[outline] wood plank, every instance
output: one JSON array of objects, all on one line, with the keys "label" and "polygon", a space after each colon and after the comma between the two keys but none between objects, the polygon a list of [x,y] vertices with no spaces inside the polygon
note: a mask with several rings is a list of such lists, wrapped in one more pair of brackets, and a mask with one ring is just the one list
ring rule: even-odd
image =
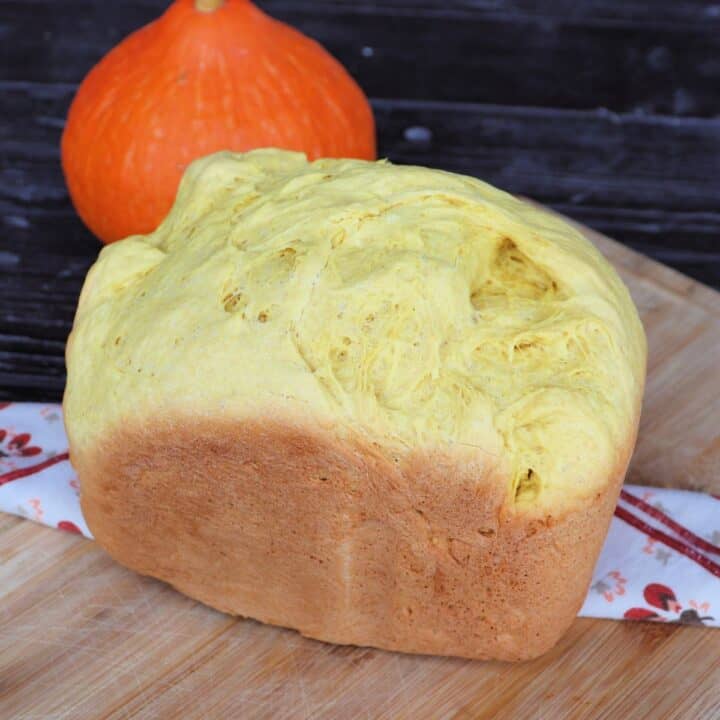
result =
[{"label": "wood plank", "polygon": [[[539,0],[427,0],[259,0],[259,4],[268,12],[278,13],[292,8],[296,10],[316,7],[327,13],[352,8],[358,12],[376,15],[391,14],[432,14],[438,16],[460,15],[479,17],[501,17],[509,20],[527,18],[550,20],[584,20],[588,22],[615,22],[638,28],[675,25],[690,26],[706,23],[720,14],[716,7],[704,0],[653,0],[651,13],[646,0],[589,0],[579,3],[575,0],[554,0],[550,3]],[[145,0],[150,5],[156,6],[159,0]]]},{"label": "wood plank", "polygon": [[[705,0],[653,0],[652,12],[648,12],[648,4],[643,0],[626,0],[620,4],[615,0],[587,0],[579,4],[574,0],[554,0],[551,4],[540,0],[425,0],[257,0],[256,4],[269,13],[281,13],[289,9],[306,10],[318,9],[327,14],[351,9],[355,12],[380,16],[387,14],[432,14],[440,17],[458,14],[505,17],[511,19],[528,17],[542,19],[583,19],[594,22],[615,21],[638,27],[648,27],[672,25],[698,25],[717,17],[720,11]],[[129,0],[125,5],[151,8],[160,13],[167,5],[161,0]],[[27,0],[27,4],[37,6],[39,15],[51,0]],[[88,7],[102,4],[102,0],[83,0]]]},{"label": "wood plank", "polygon": [[[703,212],[702,222],[716,226],[720,221],[716,187],[707,180],[720,174],[720,119],[684,119],[616,114],[605,111],[561,111],[463,103],[419,102],[380,99],[373,101],[380,139],[380,153],[398,162],[420,163],[480,176],[512,192],[527,194],[544,202],[569,202],[576,206],[656,209],[660,205],[664,211]],[[47,209],[66,208],[66,194],[59,168],[59,137],[74,87],[29,84],[1,86],[3,108],[9,120],[0,135],[0,153],[5,162],[0,167],[0,200],[32,207],[39,202]],[[22,224],[24,219],[15,217],[13,222]]]},{"label": "wood plank", "polygon": [[[514,193],[529,195],[624,241],[641,245],[649,254],[672,249],[672,262],[683,263],[683,251],[691,252],[689,263],[719,262],[717,240],[720,233],[720,208],[714,186],[708,179],[720,175],[720,119],[695,120],[617,115],[606,112],[551,111],[534,108],[376,100],[375,105],[380,141],[380,152],[395,161],[429,165],[479,176]],[[64,239],[61,247],[55,238],[44,250],[80,255],[93,246],[74,223],[59,165],[59,137],[74,87],[30,84],[4,86],[0,101],[10,121],[0,131],[0,155],[5,161],[0,167],[0,216],[11,232],[29,246],[37,247],[38,235],[53,230]],[[8,261],[20,263],[9,249]],[[658,147],[671,149],[659,154]]]},{"label": "wood plank", "polygon": [[[584,3],[580,10],[573,3],[491,2],[456,2],[440,5],[436,2],[291,2],[274,0],[258,4],[274,15],[322,42],[353,74],[372,97],[449,100],[591,109],[604,106],[618,112],[672,113],[676,115],[715,116],[720,109],[716,88],[720,77],[720,15],[693,2],[683,11],[665,2],[659,11],[634,1],[625,11],[618,9],[623,3]],[[133,0],[117,5],[88,0],[66,2],[60,14],[51,1],[6,0],[0,8],[6,61],[0,69],[0,80],[77,82],[106,51],[133,30],[155,18],[167,4],[161,0]],[[417,49],[422,47],[422,64],[418,63]]]},{"label": "wood plank", "polygon": [[[556,111],[461,104],[375,101],[382,153],[395,161],[429,165],[476,175],[513,192],[534,197],[579,220],[720,287],[720,209],[714,184],[707,179],[720,176],[720,121],[618,116],[605,112]],[[0,98],[9,121],[0,127],[0,217],[6,233],[0,256],[0,399],[59,400],[65,383],[62,343],[68,334],[83,278],[100,247],[84,228],[70,206],[59,165],[58,142],[67,107],[74,90],[72,85],[23,84],[6,87]],[[657,153],[657,147],[672,147],[672,152]]]},{"label": "wood plank", "polygon": [[[678,208],[716,212],[718,208],[715,187],[706,180],[720,168],[720,119],[706,120],[618,115],[605,111],[564,111],[480,105],[377,100],[375,107],[384,142],[381,151],[395,161],[415,163],[422,158],[425,164],[493,179],[493,183],[510,191],[549,201],[573,200],[577,204],[629,207],[655,207],[662,198],[662,209]],[[426,131],[419,133],[407,132],[414,123]],[[659,146],[667,149],[665,153],[658,153]]]}]

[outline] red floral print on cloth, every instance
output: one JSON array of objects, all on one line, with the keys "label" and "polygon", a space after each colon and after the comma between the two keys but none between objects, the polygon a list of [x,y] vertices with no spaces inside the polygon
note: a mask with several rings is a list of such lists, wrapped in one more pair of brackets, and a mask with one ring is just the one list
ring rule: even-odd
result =
[{"label": "red floral print on cloth", "polygon": [[28,457],[40,454],[43,450],[39,447],[31,444],[31,433],[24,433],[14,434],[4,429],[0,429],[0,459],[7,457]]},{"label": "red floral print on cloth", "polygon": [[62,530],[73,533],[82,535],[82,531],[71,521],[64,520],[57,523],[57,527]]},{"label": "red floral print on cloth", "polygon": [[42,507],[42,501],[38,498],[32,498],[27,502],[33,509],[33,519],[39,522],[43,522],[44,515],[44,511]]},{"label": "red floral print on cloth", "polygon": [[590,588],[603,596],[607,602],[613,602],[616,598],[626,594],[626,587],[627,579],[617,570],[612,570],[604,577],[598,581]]},{"label": "red floral print on cloth", "polygon": [[715,620],[710,616],[701,616],[699,612],[707,612],[710,606],[708,602],[699,603],[693,600],[688,603],[690,607],[685,609],[677,599],[672,589],[665,585],[657,583],[651,583],[646,586],[643,593],[645,601],[653,607],[678,617],[668,617],[648,608],[634,607],[626,610],[623,617],[630,620],[638,620],[668,622],[676,622],[691,625],[704,625],[704,620]]}]

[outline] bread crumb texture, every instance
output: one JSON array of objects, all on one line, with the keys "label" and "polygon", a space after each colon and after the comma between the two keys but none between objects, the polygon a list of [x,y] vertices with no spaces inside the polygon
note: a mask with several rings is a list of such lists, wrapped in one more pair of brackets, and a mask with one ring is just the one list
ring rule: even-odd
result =
[{"label": "bread crumb texture", "polygon": [[189,412],[208,417],[292,419],[343,437],[359,433],[390,452],[440,448],[492,456],[495,465],[506,469],[508,499],[515,508],[548,508],[567,498],[586,498],[605,484],[635,431],[645,372],[645,337],[630,295],[610,265],[576,229],[558,217],[472,178],[425,168],[350,160],[306,161],[304,155],[271,149],[240,154],[220,153],[196,161],[187,169],[172,211],[154,234],[132,237],[104,248],[86,279],[67,352],[68,375],[65,408],[72,444],[83,447],[112,426],[138,418]]}]

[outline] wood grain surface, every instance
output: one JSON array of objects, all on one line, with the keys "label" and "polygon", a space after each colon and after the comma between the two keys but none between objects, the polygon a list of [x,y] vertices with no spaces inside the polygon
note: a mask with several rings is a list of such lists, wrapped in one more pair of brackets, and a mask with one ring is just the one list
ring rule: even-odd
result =
[{"label": "wood grain surface", "polygon": [[[168,586],[122,569],[90,541],[0,514],[0,718],[19,720],[229,719],[399,719],[646,720],[717,720],[720,716],[720,634],[715,630],[683,626],[578,619],[557,647],[539,660],[517,665],[401,655],[370,649],[331,646],[301,637],[296,633],[222,615],[178,594]],[[720,373],[720,294],[594,233],[588,233],[619,269],[640,308],[649,338],[649,376],[638,447],[628,478],[634,482],[720,491]]]}]

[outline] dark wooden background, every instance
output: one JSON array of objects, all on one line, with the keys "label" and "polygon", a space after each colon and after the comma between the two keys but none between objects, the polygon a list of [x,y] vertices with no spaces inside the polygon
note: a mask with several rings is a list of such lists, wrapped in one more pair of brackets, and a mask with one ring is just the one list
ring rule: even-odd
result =
[{"label": "dark wooden background", "polygon": [[[528,195],[706,283],[720,288],[720,2],[679,0],[268,0],[257,4],[322,42],[356,77],[372,100],[378,125],[381,154],[399,162],[419,163],[477,175],[510,191]],[[129,32],[157,16],[168,3],[163,0],[1,0],[0,9],[0,399],[60,400],[64,382],[63,350],[83,276],[100,248],[70,206],[59,165],[59,140],[67,108],[79,81],[99,58]]]}]

